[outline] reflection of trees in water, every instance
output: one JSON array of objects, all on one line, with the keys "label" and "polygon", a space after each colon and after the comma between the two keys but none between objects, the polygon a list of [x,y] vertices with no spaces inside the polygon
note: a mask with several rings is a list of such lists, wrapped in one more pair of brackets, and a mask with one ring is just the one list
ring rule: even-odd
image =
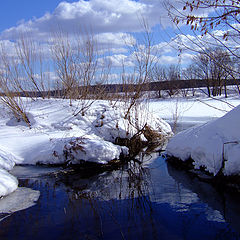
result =
[{"label": "reflection of trees in water", "polygon": [[[168,172],[171,177],[177,182],[181,183],[183,187],[197,194],[201,201],[205,203],[209,206],[209,212],[206,210],[205,212],[209,220],[221,222],[221,221],[225,221],[231,224],[231,226],[239,233],[240,225],[240,209],[239,205],[240,199],[240,194],[233,194],[219,188],[218,189],[214,188],[211,184],[204,182],[200,181],[197,177],[193,176],[185,171],[174,168],[171,164],[168,164]],[[233,232],[229,227],[224,231],[226,235],[227,232]]]},{"label": "reflection of trees in water", "polygon": [[[0,239],[33,239],[41,239],[45,236],[54,236],[52,239],[126,239],[168,239],[172,237],[176,239],[188,239],[195,238],[196,228],[198,233],[196,237],[209,235],[199,233],[199,225],[203,224],[207,231],[211,231],[216,239],[234,238],[231,226],[221,227],[214,225],[217,220],[223,221],[222,215],[238,230],[240,211],[238,198],[233,198],[228,194],[221,195],[211,185],[203,183],[181,171],[166,165],[164,161],[154,161],[154,164],[146,166],[137,162],[132,162],[118,170],[103,173],[91,177],[85,178],[78,172],[73,171],[60,177],[44,177],[27,180],[20,180],[21,185],[40,190],[41,194],[38,204],[32,208],[13,215],[0,223]],[[208,217],[212,217],[207,223]]]},{"label": "reflection of trees in water", "polygon": [[[69,204],[71,209],[75,209],[74,213],[79,214],[79,210],[83,213],[78,207],[84,203],[88,205],[90,211],[86,212],[85,218],[88,219],[90,215],[94,220],[95,224],[95,228],[100,236],[102,236],[107,232],[113,231],[118,232],[123,240],[126,234],[130,236],[136,234],[136,228],[139,232],[139,226],[150,225],[152,224],[153,232],[155,227],[152,217],[152,209],[149,194],[149,188],[151,188],[150,179],[150,174],[149,169],[142,167],[141,164],[134,162],[130,162],[128,166],[124,166],[121,170],[117,170],[112,172],[106,172],[97,176],[92,177],[86,181],[86,179],[77,179],[76,176],[71,176],[71,180],[69,179],[66,181],[62,179],[66,184],[69,189],[68,195],[70,200]],[[107,227],[108,223],[112,231]],[[144,234],[144,229],[142,229],[142,234]],[[149,224],[149,220],[153,222]],[[74,178],[77,181],[72,181]]]}]

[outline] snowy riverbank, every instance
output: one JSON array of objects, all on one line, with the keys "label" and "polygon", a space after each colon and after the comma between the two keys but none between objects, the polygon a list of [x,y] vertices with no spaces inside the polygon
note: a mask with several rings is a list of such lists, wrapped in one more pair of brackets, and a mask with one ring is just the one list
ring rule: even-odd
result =
[{"label": "snowy riverbank", "polygon": [[[69,101],[60,99],[37,99],[36,101],[26,100],[26,107],[31,124],[31,129],[23,122],[17,122],[13,116],[2,106],[0,106],[0,167],[1,171],[0,178],[0,196],[5,196],[17,188],[17,179],[8,173],[16,164],[66,164],[70,163],[77,164],[83,160],[106,164],[112,160],[128,154],[128,147],[115,145],[116,138],[130,138],[146,124],[165,138],[171,136],[171,129],[167,122],[174,126],[174,122],[185,126],[197,125],[201,126],[189,129],[175,136],[168,145],[167,153],[184,161],[190,157],[194,159],[196,168],[203,166],[208,171],[214,174],[218,173],[223,163],[222,153],[224,145],[224,159],[226,160],[224,174],[236,174],[240,172],[240,166],[237,159],[240,150],[238,142],[240,138],[238,129],[239,107],[229,113],[233,106],[239,105],[240,101],[238,97],[233,97],[228,99],[226,104],[222,99],[217,100],[206,98],[196,99],[192,98],[188,99],[177,98],[161,100],[152,100],[149,104],[149,111],[143,106],[140,111],[132,114],[132,122],[124,118],[124,104],[120,103],[112,105],[107,101],[95,101],[87,111],[84,116],[75,114],[81,106],[78,101],[73,101],[73,106],[69,106]],[[142,132],[139,138],[147,140]],[[225,117],[219,118],[228,113]]]},{"label": "snowy riverbank", "polygon": [[[60,99],[38,99],[34,101],[29,100],[25,103],[31,125],[31,129],[23,122],[17,122],[11,114],[6,113],[6,109],[0,106],[0,113],[2,116],[0,122],[0,168],[3,169],[0,173],[0,184],[2,179],[3,190],[0,189],[0,196],[6,195],[17,188],[17,181],[14,177],[10,177],[6,170],[11,170],[15,164],[28,164],[32,165],[39,164],[79,164],[82,160],[104,164],[114,159],[117,159],[128,154],[128,148],[125,146],[120,146],[115,144],[117,138],[130,138],[139,132],[140,139],[146,140],[144,133],[140,131],[146,124],[151,129],[157,132],[162,139],[166,138],[172,133],[169,124],[149,112],[143,107],[140,112],[134,112],[131,117],[131,121],[124,118],[124,104],[120,103],[112,105],[107,101],[98,101],[94,102],[84,115],[75,113],[81,108],[79,101],[74,101],[72,106],[69,106],[69,101]],[[8,180],[12,187],[8,187]]]},{"label": "snowy riverbank", "polygon": [[[219,118],[181,132],[172,138],[167,146],[166,150],[167,156],[172,156],[180,160],[185,161],[192,159],[195,170],[196,169],[202,168],[214,175],[221,173],[227,176],[232,175],[240,175],[240,163],[239,159],[240,153],[240,132],[239,128],[240,106],[238,106]],[[209,111],[209,117],[214,112],[216,113],[223,103],[216,101],[212,112]],[[196,108],[196,114],[201,108]],[[234,102],[238,104],[238,101]],[[229,106],[226,103],[225,106]]]}]

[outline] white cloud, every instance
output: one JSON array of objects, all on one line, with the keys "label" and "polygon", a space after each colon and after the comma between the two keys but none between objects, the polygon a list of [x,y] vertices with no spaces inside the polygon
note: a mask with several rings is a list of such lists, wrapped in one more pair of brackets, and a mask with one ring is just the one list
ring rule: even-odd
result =
[{"label": "white cloud", "polygon": [[159,63],[163,65],[168,64],[166,65],[171,64],[177,64],[179,60],[176,56],[172,56],[162,55],[159,59]]},{"label": "white cloud", "polygon": [[156,51],[160,53],[160,54],[164,54],[173,52],[174,48],[171,46],[170,42],[161,42],[153,46],[153,51]]},{"label": "white cloud", "polygon": [[[231,36],[226,42],[223,38],[223,35],[228,32],[227,31],[221,30],[214,30],[208,34],[202,36],[201,34],[189,35],[191,34],[180,34],[171,42],[171,46],[175,46],[175,49],[180,49],[183,51],[181,52],[195,53],[195,54],[203,51],[208,48],[212,48],[221,47],[225,50],[229,49],[234,52],[235,51],[240,48],[240,43],[238,35],[236,36]],[[228,47],[224,47],[225,46],[223,45],[227,46]]]},{"label": "white cloud", "polygon": [[[87,32],[96,36],[98,46],[98,50],[102,53],[109,51],[115,54],[125,54],[128,50],[128,45],[136,43],[136,39],[133,37],[132,33],[142,30],[142,17],[146,20],[150,27],[160,23],[160,18],[168,16],[166,10],[162,4],[164,0],[141,0],[137,1],[133,0],[106,0],[80,0],[72,3],[61,2],[52,13],[47,13],[40,18],[35,18],[28,21],[22,21],[17,26],[7,29],[0,34],[0,39],[11,40],[17,40],[22,33],[29,35],[33,39],[44,42],[44,53],[48,51],[49,38],[52,38],[54,32],[62,31],[63,32],[67,31],[69,37],[77,33],[82,35]],[[168,48],[164,48],[165,53]],[[116,64],[117,65],[116,59],[113,59]]]},{"label": "white cloud", "polygon": [[113,53],[125,53],[128,51],[127,46],[130,42],[133,43],[137,42],[136,41],[136,39],[130,34],[118,32],[119,33],[102,33],[95,35],[96,43],[97,41],[99,51],[104,52],[109,52],[109,51]]},{"label": "white cloud", "polygon": [[115,82],[117,82],[115,81],[120,79],[120,75],[115,73],[111,73],[113,74],[109,74],[108,77],[109,83]]},{"label": "white cloud", "polygon": [[122,54],[114,54],[116,55],[108,56],[104,58],[99,59],[99,63],[104,66],[106,62],[108,63],[110,62],[112,67],[115,68],[122,68],[123,66],[126,67],[132,67],[134,66],[134,62],[132,61],[130,57]]},{"label": "white cloud", "polygon": [[[100,0],[80,0],[72,3],[61,2],[52,13],[47,13],[40,18],[35,18],[29,21],[20,22],[17,26],[6,30],[0,34],[0,39],[4,40],[10,53],[14,54],[14,43],[9,41],[10,39],[15,41],[22,33],[29,33],[33,39],[42,41],[42,50],[45,55],[49,54],[49,39],[54,31],[67,31],[69,34],[69,38],[78,32],[82,35],[87,32],[94,35],[97,40],[97,45],[99,53],[103,55],[110,52],[112,55],[107,58],[111,61],[113,66],[118,67],[122,66],[123,61],[127,66],[133,66],[134,60],[127,54],[132,54],[129,50],[129,43],[136,43],[138,34],[134,35],[134,33],[142,29],[141,22],[142,16],[151,27],[161,22],[164,26],[170,25],[170,20],[166,9],[163,4],[165,0]],[[182,58],[183,62],[187,61],[189,52],[184,46],[188,46],[189,49],[198,50],[196,43],[197,41],[195,36],[179,34],[168,42],[160,42],[153,46],[153,54],[157,50],[161,54],[160,61],[167,64],[178,63],[177,54],[178,47],[183,47]],[[167,0],[173,3],[175,8],[182,9],[182,5],[179,5],[177,1],[171,0]],[[210,40],[205,37],[206,40]]]},{"label": "white cloud", "polygon": [[193,58],[195,54],[185,53],[184,52],[181,56],[181,64],[186,65],[190,64],[191,63]]},{"label": "white cloud", "polygon": [[126,48],[110,48],[109,51],[114,54],[121,54],[129,52],[128,51],[128,49]]},{"label": "white cloud", "polygon": [[16,38],[19,33],[24,32],[31,32],[37,37],[45,37],[55,29],[60,26],[62,30],[65,30],[69,32],[75,32],[78,28],[83,28],[91,29],[92,33],[117,32],[132,32],[141,30],[141,25],[138,19],[141,15],[145,17],[149,16],[149,12],[152,8],[150,4],[138,2],[131,0],[121,0],[120,5],[118,0],[92,0],[88,1],[81,0],[71,3],[63,2],[59,4],[53,13],[46,13],[43,17],[20,23],[18,26],[6,30],[2,33],[2,37],[7,38]]},{"label": "white cloud", "polygon": [[16,48],[15,43],[8,40],[0,40],[0,48],[2,52],[3,50],[3,54],[6,54],[11,57],[15,57],[16,56],[16,52],[15,50]]}]

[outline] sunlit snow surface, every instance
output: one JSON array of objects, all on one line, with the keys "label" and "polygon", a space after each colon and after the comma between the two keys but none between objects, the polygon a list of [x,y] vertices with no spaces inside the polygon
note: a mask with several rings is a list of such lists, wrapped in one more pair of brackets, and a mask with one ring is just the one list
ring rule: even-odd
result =
[{"label": "sunlit snow surface", "polygon": [[[3,116],[0,122],[1,129],[0,132],[0,149],[4,149],[4,157],[8,154],[13,154],[15,164],[34,164],[39,163],[43,164],[58,163],[65,163],[64,149],[71,147],[71,142],[78,142],[78,146],[73,148],[74,164],[78,160],[95,161],[93,162],[105,163],[115,158],[117,158],[123,153],[127,153],[126,149],[114,144],[116,138],[120,137],[124,138],[133,136],[138,130],[134,127],[135,121],[138,121],[138,126],[140,130],[147,121],[147,125],[167,136],[171,133],[171,128],[167,123],[148,111],[144,111],[138,112],[138,116],[134,113],[132,117],[132,124],[129,124],[128,120],[124,118],[124,106],[120,104],[113,106],[107,101],[97,101],[92,104],[91,108],[87,110],[84,116],[80,113],[76,115],[76,113],[79,108],[79,102],[73,102],[73,106],[69,106],[68,100],[56,99],[51,99],[45,100],[40,99],[29,103],[29,111],[32,121],[31,129],[24,125],[13,121],[9,125],[9,116]],[[0,150],[0,160],[2,155]]]},{"label": "sunlit snow surface", "polygon": [[5,170],[4,169],[0,169],[0,197],[7,195],[12,192],[16,190],[18,185],[18,181],[15,177],[10,174]]},{"label": "sunlit snow surface", "polygon": [[[0,104],[0,169],[4,169],[0,172],[0,196],[4,196],[15,190],[17,186],[15,178],[11,178],[5,170],[10,171],[15,164],[27,164],[31,165],[42,164],[58,164],[67,163],[77,164],[83,160],[100,163],[106,163],[114,159],[119,159],[121,155],[128,155],[128,148],[114,144],[117,137],[125,138],[129,138],[135,134],[146,125],[152,129],[160,133],[162,137],[167,138],[171,133],[171,129],[168,123],[148,111],[144,105],[137,111],[132,113],[131,119],[131,123],[125,118],[126,106],[122,103],[112,104],[108,101],[95,101],[91,106],[84,114],[78,113],[83,102],[74,101],[72,106],[69,105],[69,101],[65,99],[37,99],[33,102],[31,99],[23,98],[27,113],[31,124],[31,129],[22,121],[19,122]],[[145,139],[141,132],[140,137]]]},{"label": "sunlit snow surface", "polygon": [[[34,165],[38,163],[45,164],[52,164],[68,162],[76,163],[80,160],[84,160],[105,163],[115,158],[119,158],[120,154],[127,154],[126,147],[116,146],[114,142],[117,137],[131,137],[136,133],[136,129],[124,119],[124,104],[119,103],[112,106],[109,101],[98,101],[94,102],[84,115],[76,113],[79,108],[79,101],[73,102],[73,106],[69,106],[69,101],[61,99],[39,99],[32,101],[29,99],[25,99],[28,113],[31,123],[31,130],[23,122],[18,122],[0,105],[1,118],[0,123],[0,169],[9,171],[16,164],[27,164]],[[230,104],[234,106],[238,105],[240,101],[236,98],[228,99],[229,104],[211,99],[175,99],[151,101],[149,105],[149,110],[143,107],[139,111],[132,114],[132,122],[138,120],[140,129],[146,123],[151,127],[167,137],[171,134],[171,128],[163,119],[167,120],[174,128],[174,123],[178,121],[183,125],[190,126],[197,123],[202,123],[212,119],[216,119],[222,116],[231,109]],[[230,136],[232,133],[237,134],[237,123],[230,125],[228,137],[220,135],[225,134],[221,122],[216,129],[214,121],[210,126],[209,130],[202,130],[202,134],[199,133],[199,129],[203,129],[203,127],[188,131],[184,141],[180,140],[174,140],[174,148],[170,148],[171,142],[168,148],[168,154],[174,154],[184,160],[189,156],[196,157],[196,167],[202,165],[206,166],[210,172],[216,173],[219,169],[221,163],[218,158],[221,154],[223,144],[227,141],[238,141],[238,134],[234,139]],[[226,162],[225,174],[231,174],[233,169],[237,173],[240,168],[237,162],[237,157],[240,150],[237,144],[228,144],[225,148],[226,159],[233,159]],[[12,179],[9,183],[11,183],[11,187],[6,186],[6,181],[2,180],[5,184],[0,195],[4,195],[8,194],[16,189],[16,181]],[[63,154],[66,149],[72,149],[73,150],[69,159]],[[189,134],[198,138],[190,140]],[[228,124],[229,119],[225,119],[224,125]],[[0,178],[4,179],[6,175],[4,171],[5,175],[1,174]],[[203,146],[207,141],[208,149]],[[208,141],[203,140],[203,136],[207,137]],[[178,134],[175,139],[180,139]],[[73,145],[76,141],[78,146]],[[189,146],[195,148],[191,150]]]},{"label": "sunlit snow surface", "polygon": [[[167,154],[185,161],[190,158],[194,160],[194,165],[196,169],[203,167],[208,171],[216,175],[221,169],[223,165],[223,161],[225,160],[223,172],[226,175],[240,174],[240,168],[239,160],[240,152],[240,131],[239,127],[240,111],[240,106],[236,107],[227,113],[222,110],[222,117],[219,110],[221,106],[217,106],[217,100],[211,112],[209,109],[209,116],[213,116],[219,114],[220,118],[212,120],[198,126],[193,127],[181,132],[171,139],[166,149]],[[198,111],[201,111],[201,108],[196,108],[196,116],[198,116]],[[221,101],[220,104],[224,104]]]}]

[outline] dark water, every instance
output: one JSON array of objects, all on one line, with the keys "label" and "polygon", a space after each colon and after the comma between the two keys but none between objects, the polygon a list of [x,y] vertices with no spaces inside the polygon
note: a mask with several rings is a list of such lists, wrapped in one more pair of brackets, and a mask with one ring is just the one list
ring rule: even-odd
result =
[{"label": "dark water", "polygon": [[[187,174],[172,167],[166,163],[163,157],[152,157],[142,166],[132,163],[120,170],[104,173],[87,179],[77,173],[61,178],[45,175],[41,167],[34,169],[41,174],[30,174],[27,167],[25,176],[20,176],[20,185],[40,191],[41,195],[35,206],[15,213],[0,222],[0,239],[76,239],[180,239],[240,239],[240,196],[223,192],[218,192],[210,185],[191,177]],[[23,168],[18,171],[23,173]]]}]

